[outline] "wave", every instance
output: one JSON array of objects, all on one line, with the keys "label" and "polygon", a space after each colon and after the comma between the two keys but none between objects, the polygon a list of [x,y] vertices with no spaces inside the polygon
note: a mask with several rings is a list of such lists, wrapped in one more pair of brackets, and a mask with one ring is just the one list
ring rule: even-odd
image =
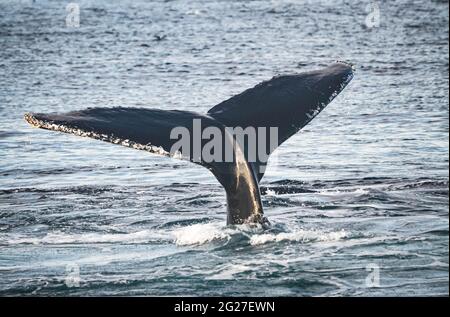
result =
[{"label": "wave", "polygon": [[311,230],[300,228],[289,229],[284,227],[281,232],[276,226],[268,231],[259,225],[247,225],[227,226],[220,222],[209,222],[207,223],[198,223],[181,227],[177,227],[172,230],[162,229],[152,229],[126,233],[77,233],[53,232],[40,237],[32,237],[26,236],[12,237],[8,235],[4,235],[0,237],[0,244],[5,245],[30,244],[35,245],[54,245],[77,244],[109,244],[113,243],[130,244],[163,243],[174,243],[178,246],[198,246],[208,244],[214,244],[227,245],[231,241],[237,241],[241,242],[245,245],[250,245],[254,246],[269,243],[289,242],[300,243],[307,243],[317,241],[335,241],[343,239],[349,236],[347,232],[343,231],[336,231],[328,232],[320,230]]},{"label": "wave", "polygon": [[274,242],[284,242],[284,241],[305,243],[309,242],[320,241],[337,241],[345,238],[350,235],[344,230],[332,232],[325,232],[317,230],[309,230],[299,229],[292,232],[284,232],[276,234],[263,234],[255,235],[250,238],[250,245],[257,245],[269,243]]},{"label": "wave", "polygon": [[235,230],[228,228],[221,228],[220,225],[213,223],[209,223],[205,224],[195,224],[190,226],[184,227],[177,229],[172,233],[175,238],[175,243],[180,246],[189,245],[203,244],[219,240],[224,240],[228,241],[235,232]]},{"label": "wave", "polygon": [[113,243],[137,244],[146,243],[167,239],[167,236],[160,232],[152,230],[144,230],[136,232],[128,233],[82,233],[72,234],[68,233],[58,232],[48,233],[42,237],[19,237],[10,239],[0,238],[1,244],[13,245],[18,244],[28,244],[39,245],[43,244],[47,245],[76,244]]},{"label": "wave", "polygon": [[310,230],[299,228],[291,230],[288,229],[282,232],[267,233],[261,226],[240,225],[232,227],[228,227],[217,223],[207,223],[205,224],[196,224],[178,229],[173,232],[175,239],[175,243],[180,246],[193,245],[200,245],[219,241],[228,242],[237,236],[247,241],[247,243],[254,246],[269,243],[287,242],[305,243],[317,241],[335,241],[343,239],[350,235],[343,230],[340,231],[328,232],[320,230]]}]

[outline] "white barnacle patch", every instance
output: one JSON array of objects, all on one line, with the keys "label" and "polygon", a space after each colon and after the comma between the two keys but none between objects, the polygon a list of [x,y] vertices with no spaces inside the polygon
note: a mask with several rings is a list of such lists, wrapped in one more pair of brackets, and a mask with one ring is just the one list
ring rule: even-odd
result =
[{"label": "white barnacle patch", "polygon": [[337,63],[345,65],[351,67],[352,70],[355,71],[355,66],[351,63],[341,60],[336,60],[335,63]]},{"label": "white barnacle patch", "polygon": [[311,110],[307,113],[306,114],[307,118],[311,120],[320,113],[320,112],[324,107],[325,105],[323,103],[319,103],[317,107],[316,108]]},{"label": "white barnacle patch", "polygon": [[310,121],[311,120],[314,118],[313,112],[308,112],[310,113],[306,113],[306,115]]},{"label": "white barnacle patch", "polygon": [[335,90],[330,96],[328,100],[328,103],[330,103],[347,85],[352,79],[353,77],[353,73],[350,73],[339,86],[339,89]]}]

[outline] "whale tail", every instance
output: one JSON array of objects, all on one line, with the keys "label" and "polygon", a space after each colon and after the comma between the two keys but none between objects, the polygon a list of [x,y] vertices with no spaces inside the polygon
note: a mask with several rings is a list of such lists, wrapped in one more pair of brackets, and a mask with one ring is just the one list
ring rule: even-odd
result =
[{"label": "whale tail", "polygon": [[[268,144],[272,137],[271,133],[276,133],[277,147],[305,126],[316,116],[343,90],[353,77],[353,67],[349,64],[342,62],[337,62],[324,69],[292,75],[288,75],[275,77],[241,93],[217,105],[209,110],[208,114],[226,126],[247,128],[251,127],[266,128],[256,130],[257,134],[261,131],[267,134],[265,148],[271,153],[277,148]],[[253,165],[259,181],[263,177],[267,161],[261,160],[257,158]]]},{"label": "whale tail", "polygon": [[133,108],[93,108],[61,114],[25,113],[25,120],[35,127],[79,135],[147,151],[156,154],[185,159],[208,168],[215,176],[225,189],[227,195],[228,211],[227,223],[232,224],[265,222],[259,188],[259,182],[264,174],[268,156],[281,144],[311,121],[335,96],[341,92],[353,77],[353,71],[350,65],[339,62],[321,70],[292,75],[275,77],[225,101],[210,109],[206,115],[187,111],[168,111],[155,109]]}]

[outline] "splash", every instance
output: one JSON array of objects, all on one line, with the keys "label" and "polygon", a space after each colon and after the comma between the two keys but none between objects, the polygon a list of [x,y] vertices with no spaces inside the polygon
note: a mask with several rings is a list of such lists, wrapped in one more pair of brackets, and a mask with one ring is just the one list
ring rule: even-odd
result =
[{"label": "splash", "polygon": [[17,237],[12,239],[7,236],[0,236],[0,244],[13,245],[21,244],[44,245],[87,244],[108,244],[112,243],[129,244],[141,244],[164,241],[169,242],[173,242],[178,246],[189,246],[200,245],[217,242],[220,243],[227,243],[234,237],[242,240],[244,244],[257,245],[274,242],[282,242],[287,241],[303,243],[318,241],[336,241],[348,237],[348,233],[343,230],[334,232],[325,232],[318,230],[311,230],[297,229],[292,231],[272,233],[265,233],[265,231],[261,226],[249,225],[227,226],[219,222],[211,222],[191,225],[178,228],[172,231],[156,230],[144,230],[127,233],[76,233],[52,232],[40,237]]},{"label": "splash", "polygon": [[216,223],[208,223],[204,224],[196,224],[189,226],[180,228],[174,231],[173,234],[175,238],[175,243],[180,246],[193,245],[197,245],[215,241],[222,240],[228,241],[231,237],[232,234],[236,232],[236,230],[228,229]]},{"label": "splash", "polygon": [[177,229],[171,233],[175,238],[175,244],[179,246],[200,245],[215,242],[227,242],[231,240],[233,236],[240,236],[248,240],[250,245],[259,245],[267,243],[288,241],[302,243],[321,241],[337,241],[345,238],[349,236],[347,232],[343,230],[332,232],[326,232],[319,230],[310,230],[298,229],[286,232],[270,233],[264,233],[263,227],[244,225],[229,227],[216,223],[207,223],[205,224],[197,224]]}]

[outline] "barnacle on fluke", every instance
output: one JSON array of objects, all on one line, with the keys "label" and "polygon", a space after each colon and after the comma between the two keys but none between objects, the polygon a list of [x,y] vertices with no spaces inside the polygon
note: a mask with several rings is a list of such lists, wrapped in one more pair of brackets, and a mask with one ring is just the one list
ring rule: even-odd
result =
[{"label": "barnacle on fluke", "polygon": [[135,149],[140,150],[146,151],[151,153],[164,156],[173,157],[181,159],[177,153],[171,154],[170,152],[166,151],[160,146],[154,146],[150,144],[141,144],[128,139],[122,139],[113,135],[103,134],[96,133],[95,131],[89,131],[78,128],[74,128],[63,124],[57,124],[50,121],[41,120],[37,119],[35,114],[30,113],[26,113],[24,116],[25,120],[30,124],[35,127],[44,129],[49,130],[62,132],[72,134],[83,137],[87,137],[103,141],[121,145]]}]

